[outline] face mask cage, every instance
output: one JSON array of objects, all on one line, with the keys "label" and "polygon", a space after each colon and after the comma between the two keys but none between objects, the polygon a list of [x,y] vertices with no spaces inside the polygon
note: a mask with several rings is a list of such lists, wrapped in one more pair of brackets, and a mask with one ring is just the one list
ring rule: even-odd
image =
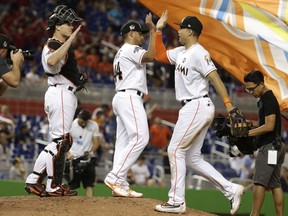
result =
[{"label": "face mask cage", "polygon": [[63,5],[61,5],[56,8],[55,8],[54,12],[57,18],[62,22],[67,22],[71,23],[76,22],[84,20],[78,16],[73,9],[69,8],[68,10],[67,6]]}]

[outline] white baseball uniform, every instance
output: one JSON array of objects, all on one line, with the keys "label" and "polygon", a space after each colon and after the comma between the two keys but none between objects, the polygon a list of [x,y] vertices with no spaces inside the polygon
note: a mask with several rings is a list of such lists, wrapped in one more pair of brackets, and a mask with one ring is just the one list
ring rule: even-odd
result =
[{"label": "white baseball uniform", "polygon": [[200,44],[196,43],[187,49],[183,46],[171,50],[167,50],[166,53],[170,63],[175,65],[175,82],[176,100],[181,102],[183,106],[180,110],[177,122],[174,129],[173,134],[168,147],[168,153],[171,170],[171,187],[168,195],[169,199],[168,203],[172,205],[177,205],[185,202],[185,186],[186,166],[207,179],[217,187],[229,200],[235,194],[236,186],[227,180],[211,165],[201,157],[201,150],[206,133],[214,117],[215,108],[213,103],[208,96],[209,86],[209,82],[207,75],[217,69],[211,60],[209,54]]},{"label": "white baseball uniform", "polygon": [[[42,63],[44,70],[48,77],[48,83],[49,87],[46,92],[44,105],[45,111],[48,117],[49,125],[49,131],[50,139],[49,143],[40,154],[37,159],[34,166],[33,172],[27,177],[26,182],[32,184],[39,183],[39,174],[47,172],[47,176],[53,176],[53,155],[57,154],[57,143],[52,141],[52,139],[58,138],[69,132],[74,116],[77,105],[77,99],[74,93],[75,93],[77,84],[76,79],[78,71],[75,55],[73,49],[70,47],[67,54],[55,67],[51,68],[48,64],[48,59],[51,54],[60,47],[63,46],[61,42],[54,39],[49,39],[45,45],[42,52]],[[47,179],[46,191],[51,192],[55,191],[59,188],[51,188],[52,178]]]},{"label": "white baseball uniform", "polygon": [[146,50],[136,45],[125,43],[118,51],[114,59],[113,66],[114,66],[115,88],[116,93],[113,99],[112,104],[113,110],[116,116],[117,126],[117,130],[114,156],[113,169],[110,171],[105,180],[113,184],[121,184],[126,191],[129,188],[129,184],[126,180],[127,172],[135,162],[148,143],[149,139],[149,133],[147,115],[144,108],[142,99],[143,95],[148,93],[147,89],[146,70],[146,64],[141,64],[142,58]]}]

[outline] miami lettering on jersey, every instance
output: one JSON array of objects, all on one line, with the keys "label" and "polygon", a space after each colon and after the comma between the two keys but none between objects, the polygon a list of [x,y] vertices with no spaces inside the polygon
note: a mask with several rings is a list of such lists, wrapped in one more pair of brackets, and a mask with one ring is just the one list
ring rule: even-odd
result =
[{"label": "miami lettering on jersey", "polygon": [[177,72],[181,73],[186,76],[188,75],[188,68],[181,66],[181,64],[177,64],[176,69]]}]

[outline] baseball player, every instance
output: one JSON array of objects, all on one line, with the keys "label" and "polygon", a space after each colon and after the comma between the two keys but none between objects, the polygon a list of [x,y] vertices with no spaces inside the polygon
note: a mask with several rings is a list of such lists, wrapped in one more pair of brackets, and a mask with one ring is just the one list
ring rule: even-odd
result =
[{"label": "baseball player", "polygon": [[91,197],[93,196],[93,188],[96,176],[94,159],[93,155],[99,147],[99,138],[100,134],[98,124],[92,120],[89,112],[85,110],[81,110],[77,118],[73,121],[72,126],[70,132],[69,132],[73,139],[73,144],[71,148],[67,154],[67,159],[72,160],[73,172],[73,179],[69,182],[69,186],[72,190],[80,187],[80,183],[82,180],[83,186],[86,190],[86,196]]},{"label": "baseball player", "polygon": [[[142,197],[144,194],[133,191],[129,188],[129,184],[126,180],[127,172],[135,162],[148,143],[149,139],[148,120],[143,104],[143,96],[148,93],[147,89],[146,70],[146,63],[154,61],[155,26],[152,21],[152,15],[148,14],[146,17],[146,25],[148,26],[149,30],[142,28],[139,23],[132,21],[127,22],[121,27],[120,32],[124,39],[124,44],[117,53],[113,63],[114,67],[115,89],[116,93],[112,102],[113,111],[116,115],[117,129],[114,158],[113,165],[113,169],[109,172],[104,181],[107,186],[112,190],[114,196],[129,197]],[[148,50],[141,48],[141,45],[144,39],[143,34],[149,32],[150,30],[150,38]]]},{"label": "baseball player", "polygon": [[182,106],[167,150],[168,154],[171,172],[171,187],[168,195],[169,199],[168,202],[155,206],[155,210],[163,212],[182,213],[186,211],[185,196],[185,184],[186,166],[207,179],[225,195],[231,201],[231,215],[235,214],[239,207],[244,188],[243,186],[229,182],[211,165],[201,157],[201,150],[206,133],[214,117],[215,108],[211,100],[208,95],[209,85],[209,81],[213,84],[218,93],[223,100],[228,111],[234,109],[229,99],[228,94],[223,83],[219,77],[214,64],[211,60],[209,53],[197,42],[202,30],[202,24],[196,17],[190,16],[185,17],[181,23],[175,23],[181,27],[178,31],[179,41],[183,46],[178,47],[170,50],[166,50],[162,41],[162,30],[166,24],[169,12],[165,11],[157,23],[156,28],[155,51],[156,59],[161,62],[175,65],[175,84],[176,100],[180,102]]},{"label": "baseball player", "polygon": [[[69,132],[77,105],[77,99],[74,93],[82,83],[82,76],[79,70],[78,70],[74,52],[71,46],[81,28],[81,24],[73,33],[73,23],[83,20],[73,10],[64,5],[61,5],[56,7],[49,19],[47,31],[53,31],[53,37],[48,39],[42,51],[42,64],[45,72],[48,77],[48,83],[49,87],[46,92],[44,105],[45,111],[48,117],[49,125],[49,131],[50,139],[49,143],[40,154],[37,159],[34,166],[33,172],[27,177],[25,189],[28,193],[32,193],[41,196],[68,196],[77,195],[76,191],[71,191],[67,186],[62,185],[62,181],[65,158],[65,153],[70,149],[72,142]],[[41,183],[46,176],[46,173],[48,176],[46,187]]]}]

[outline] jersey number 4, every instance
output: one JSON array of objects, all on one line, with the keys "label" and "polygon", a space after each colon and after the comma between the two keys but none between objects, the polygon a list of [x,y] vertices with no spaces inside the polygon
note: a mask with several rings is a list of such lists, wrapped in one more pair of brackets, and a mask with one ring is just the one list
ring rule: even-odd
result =
[{"label": "jersey number 4", "polygon": [[119,80],[122,80],[123,79],[122,74],[122,72],[120,68],[120,63],[118,62],[115,67],[114,72],[114,78],[116,82],[117,76]]}]

